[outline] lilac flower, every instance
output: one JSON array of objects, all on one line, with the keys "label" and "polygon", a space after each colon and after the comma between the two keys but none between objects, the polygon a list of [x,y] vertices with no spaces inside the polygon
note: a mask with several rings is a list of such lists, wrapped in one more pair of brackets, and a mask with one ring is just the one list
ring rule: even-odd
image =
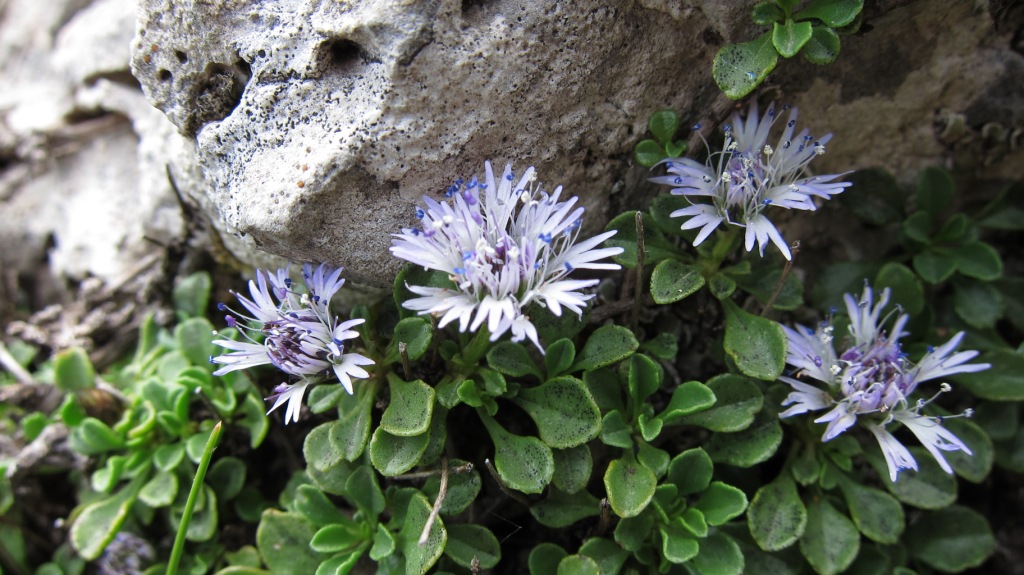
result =
[{"label": "lilac flower", "polygon": [[773,103],[764,118],[759,116],[758,104],[754,100],[745,120],[734,112],[731,125],[724,126],[725,138],[722,151],[713,153],[705,166],[691,159],[666,160],[669,175],[651,178],[652,182],[673,186],[672,194],[685,196],[693,205],[670,213],[670,217],[689,217],[681,229],[701,228],[693,244],[698,246],[723,222],[745,228],[745,249],[751,251],[756,240],[762,257],[769,240],[777,246],[787,260],[792,259],[790,248],[764,212],[771,206],[803,210],[815,210],[814,197],[828,199],[852,184],[845,182],[833,182],[843,174],[804,177],[805,168],[815,157],[825,153],[825,145],[831,138],[831,134],[815,139],[806,128],[794,136],[798,110],[785,105],[782,110],[791,110],[785,127],[775,146],[768,144],[769,133],[778,116]]},{"label": "lilac flower", "polygon": [[541,350],[536,329],[523,310],[534,301],[560,317],[563,306],[580,316],[586,302],[594,296],[579,291],[597,284],[598,280],[571,280],[566,277],[575,269],[619,269],[618,265],[599,261],[622,252],[622,248],[597,248],[616,232],[611,231],[577,242],[584,208],[575,206],[577,197],[559,201],[562,191],[560,185],[549,195],[535,184],[534,168],[530,167],[516,183],[510,164],[499,179],[495,179],[491,166],[487,161],[483,183],[474,177],[468,183],[458,180],[445,194],[453,199],[451,203],[423,197],[425,208],[416,207],[421,227],[403,229],[394,239],[391,251],[395,256],[426,268],[448,272],[457,289],[416,286],[408,286],[418,297],[403,303],[404,307],[425,314],[439,314],[441,327],[458,320],[460,331],[475,331],[486,323],[492,342],[511,330],[513,342],[528,338]]},{"label": "lilac flower", "polygon": [[[271,398],[275,401],[268,414],[287,401],[285,422],[297,421],[306,387],[334,375],[350,395],[354,392],[352,378],[368,378],[369,374],[362,366],[375,363],[370,359],[357,353],[346,353],[345,342],[359,336],[352,328],[363,323],[363,319],[340,321],[331,310],[330,301],[344,283],[340,276],[342,268],[332,268],[324,264],[315,269],[306,264],[302,273],[304,290],[298,292],[284,269],[272,275],[263,270],[256,270],[256,280],[248,282],[251,298],[232,292],[250,315],[234,313],[225,317],[227,325],[240,329],[244,339],[240,341],[225,338],[214,340],[214,344],[227,349],[228,353],[211,358],[211,362],[224,365],[213,373],[218,375],[267,363],[299,379],[295,384],[279,384]],[[232,311],[221,303],[220,309]],[[256,335],[262,335],[262,342]]]},{"label": "lilac flower", "polygon": [[[850,321],[850,337],[843,352],[837,355],[833,342],[833,325],[826,320],[816,330],[798,325],[796,330],[783,326],[789,341],[787,362],[805,376],[824,384],[822,389],[786,376],[779,378],[794,389],[781,405],[790,407],[779,415],[784,418],[811,411],[830,410],[813,421],[827,424],[822,441],[831,440],[860,421],[877,439],[887,463],[891,480],[895,482],[900,469],[917,469],[917,463],[907,449],[885,428],[894,422],[905,426],[926,448],[948,474],[953,471],[941,452],[948,451],[972,452],[961,440],[941,426],[942,418],[923,415],[920,411],[940,394],[952,390],[948,383],[942,383],[938,392],[929,399],[910,399],[922,382],[958,373],[975,372],[990,368],[989,364],[966,363],[978,355],[977,351],[954,352],[965,334],[961,331],[943,345],[930,351],[916,364],[908,360],[899,343],[909,318],[906,314],[898,315],[888,334],[883,327],[890,316],[880,317],[889,300],[890,290],[885,288],[876,304],[872,288],[866,286],[859,301],[847,293],[844,298]],[[970,416],[970,409],[962,415]]]}]

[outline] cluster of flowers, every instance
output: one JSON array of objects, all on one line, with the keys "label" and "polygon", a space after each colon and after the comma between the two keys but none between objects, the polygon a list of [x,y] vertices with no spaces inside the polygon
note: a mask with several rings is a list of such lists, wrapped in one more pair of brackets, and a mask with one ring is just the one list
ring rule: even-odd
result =
[{"label": "cluster of flowers", "polygon": [[[952,389],[944,382],[932,399],[910,400],[920,383],[958,373],[981,371],[990,368],[990,364],[966,363],[978,355],[977,351],[954,352],[963,338],[964,332],[958,333],[942,346],[932,349],[916,364],[908,359],[899,342],[910,316],[900,313],[888,333],[884,326],[893,314],[881,315],[889,301],[890,289],[884,289],[876,303],[872,288],[866,286],[859,301],[850,294],[845,295],[846,310],[850,320],[849,337],[840,354],[835,349],[832,322],[824,321],[815,329],[799,325],[794,329],[784,326],[788,339],[788,363],[798,370],[797,375],[804,375],[824,384],[824,389],[784,376],[779,378],[794,389],[783,402],[782,406],[793,405],[779,415],[783,418],[816,410],[830,410],[813,421],[827,424],[822,440],[830,441],[858,422],[875,436],[885,457],[891,481],[896,481],[900,469],[919,469],[909,450],[886,428],[891,424],[899,422],[911,431],[947,473],[953,473],[942,451],[961,451],[971,454],[970,449],[952,433],[941,426],[942,418],[923,415],[920,411],[939,395]],[[970,416],[972,411],[966,410],[963,415]]]},{"label": "cluster of flowers", "polygon": [[[562,187],[548,194],[537,183],[532,166],[517,179],[509,164],[498,179],[487,162],[483,179],[456,180],[441,202],[426,196],[415,211],[421,225],[394,234],[391,254],[411,263],[448,274],[453,287],[407,286],[417,296],[402,304],[412,311],[440,316],[440,328],[458,320],[460,332],[476,331],[486,324],[492,342],[510,331],[512,342],[528,339],[543,353],[536,328],[527,312],[534,303],[560,317],[563,307],[579,315],[593,294],[583,292],[599,280],[568,278],[575,269],[615,270],[620,266],[606,261],[623,249],[599,247],[614,231],[579,240],[583,207],[576,207],[576,196],[560,202]],[[952,374],[987,369],[989,364],[968,364],[977,351],[954,352],[964,335],[960,333],[915,364],[908,360],[899,343],[909,317],[900,314],[887,334],[880,316],[890,297],[887,288],[875,304],[872,289],[866,287],[860,301],[846,294],[851,340],[840,354],[835,351],[832,324],[824,321],[817,329],[785,327],[789,342],[788,362],[802,374],[824,383],[824,389],[787,377],[780,378],[794,389],[784,402],[783,418],[811,411],[830,409],[814,421],[828,424],[822,440],[831,440],[858,422],[877,438],[894,482],[900,469],[918,469],[912,454],[886,428],[895,422],[904,425],[918,438],[947,472],[952,470],[941,452],[970,449],[941,425],[941,418],[922,415],[921,411],[931,400],[910,400],[920,383]],[[769,240],[790,260],[790,248],[764,212],[771,206],[815,211],[815,198],[828,199],[851,184],[835,180],[843,175],[804,176],[807,165],[824,151],[831,134],[816,139],[805,129],[794,136],[797,110],[792,108],[776,146],[767,143],[777,115],[773,104],[762,118],[755,101],[745,119],[736,114],[725,131],[723,150],[711,154],[706,166],[688,159],[666,161],[669,175],[650,179],[654,182],[674,186],[671,193],[685,196],[693,205],[672,213],[671,217],[689,217],[682,229],[700,229],[693,245],[699,245],[723,223],[745,228],[745,249],[750,252],[756,242],[762,255]],[[340,270],[322,265],[314,271],[308,264],[301,273],[305,289],[297,292],[284,269],[272,274],[259,270],[249,287],[251,297],[235,294],[249,315],[233,313],[226,318],[228,325],[239,328],[245,340],[219,339],[213,342],[231,351],[210,360],[223,365],[215,375],[268,363],[299,379],[276,387],[270,412],[287,403],[285,422],[298,419],[305,387],[333,376],[352,394],[352,378],[370,377],[362,367],[374,361],[358,353],[346,352],[345,342],[356,338],[360,319],[339,322],[329,303],[343,283]],[[937,396],[950,388],[943,383]]]},{"label": "cluster of flowers", "polygon": [[249,314],[239,313],[220,303],[219,309],[230,312],[225,319],[228,326],[239,329],[243,340],[217,339],[212,343],[231,351],[209,359],[212,363],[224,365],[213,373],[218,375],[259,365],[269,364],[298,379],[291,383],[282,383],[276,387],[271,398],[274,402],[270,412],[287,403],[285,422],[297,421],[306,388],[333,375],[349,393],[353,393],[352,378],[366,378],[370,375],[362,366],[375,363],[370,359],[357,353],[346,352],[345,342],[359,336],[352,328],[363,323],[363,319],[340,321],[331,308],[331,300],[345,282],[340,277],[342,268],[332,268],[323,263],[315,271],[308,263],[302,270],[303,289],[299,290],[283,268],[273,274],[257,269],[256,279],[249,282],[251,298],[232,292]]},{"label": "cluster of flowers", "polygon": [[[769,145],[769,136],[778,117],[774,104],[770,105],[765,117],[760,117],[756,99],[745,119],[735,112],[730,124],[723,126],[724,142],[722,151],[711,153],[705,165],[690,159],[664,160],[669,175],[651,178],[652,182],[673,186],[672,194],[685,196],[693,205],[670,213],[670,217],[689,217],[681,226],[683,230],[701,228],[693,243],[696,247],[724,222],[745,229],[745,250],[752,250],[756,239],[762,257],[768,240],[777,246],[788,261],[792,256],[789,246],[764,212],[772,206],[802,210],[816,210],[815,197],[829,199],[852,184],[835,180],[844,174],[835,174],[804,177],[807,166],[816,157],[824,154],[831,134],[816,139],[806,128],[794,135],[798,110],[787,106],[782,107],[790,115],[775,146]],[[710,203],[695,200],[707,198]],[[693,127],[699,131],[702,127],[698,124]]]}]

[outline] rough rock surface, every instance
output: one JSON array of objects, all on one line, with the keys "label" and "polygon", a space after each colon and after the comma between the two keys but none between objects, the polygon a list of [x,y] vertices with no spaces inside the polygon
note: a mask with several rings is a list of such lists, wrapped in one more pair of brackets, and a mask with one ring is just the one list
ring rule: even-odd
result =
[{"label": "rough rock surface", "polygon": [[[298,260],[324,260],[348,266],[351,276],[386,283],[398,263],[388,258],[389,233],[412,222],[412,204],[423,194],[437,194],[456,178],[481,171],[482,160],[537,166],[542,180],[582,196],[593,225],[651,192],[634,186],[643,175],[631,167],[631,151],[652,111],[670,105],[694,120],[713,107],[718,96],[710,77],[711,60],[721,43],[754,37],[744,2],[670,0],[557,2],[550,0],[304,2],[240,0],[185,4],[168,0],[142,0],[131,66],[151,101],[198,144],[198,160],[208,179],[210,198],[228,225],[260,248]],[[963,111],[1011,85],[1021,57],[1009,47],[1014,29],[993,30],[993,6],[981,1],[935,0],[926,2],[869,2],[868,14],[882,15],[844,43],[839,63],[821,68],[797,61],[781,63],[776,86],[782,97],[803,107],[805,119],[838,133],[826,167],[835,171],[876,164],[905,172],[940,161],[946,151],[934,135],[933,116],[940,107]],[[1019,81],[1013,97],[1003,99],[1020,110]]]},{"label": "rough rock surface", "polygon": [[[421,194],[436,194],[457,177],[480,171],[483,160],[537,166],[542,179],[583,197],[593,226],[621,208],[635,207],[658,191],[642,183],[647,171],[632,165],[631,152],[651,111],[670,105],[689,121],[713,122],[728,106],[710,80],[710,61],[721,44],[749,39],[759,31],[748,22],[746,2],[655,0],[560,3],[549,0],[299,2],[226,0],[192,3],[152,0],[6,0],[0,17],[0,207],[2,255],[4,295],[45,267],[57,277],[121,278],[145,254],[183,238],[184,225],[166,173],[169,168],[182,192],[201,201],[252,245],[295,260],[325,260],[348,266],[355,276],[386,283],[397,263],[388,256],[389,233],[413,220],[411,207]],[[761,96],[800,105],[802,121],[837,134],[820,169],[834,171],[867,166],[886,166],[906,182],[923,166],[944,163],[973,169],[983,177],[1020,177],[1024,89],[1024,5],[1010,1],[867,1],[865,25],[859,34],[845,38],[838,62],[819,68],[798,60],[782,62]],[[233,247],[250,263],[258,255],[236,243]]]}]

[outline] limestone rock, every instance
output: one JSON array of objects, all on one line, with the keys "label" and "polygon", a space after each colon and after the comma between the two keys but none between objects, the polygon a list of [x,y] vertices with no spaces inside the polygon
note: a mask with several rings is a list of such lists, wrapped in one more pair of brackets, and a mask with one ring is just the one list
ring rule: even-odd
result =
[{"label": "limestone rock", "polygon": [[[631,165],[631,148],[644,132],[649,113],[672,106],[689,121],[716,120],[730,106],[718,94],[710,75],[712,57],[723,42],[744,41],[760,32],[749,22],[748,3],[688,0],[600,1],[507,0],[351,1],[325,2],[230,0],[186,4],[169,0],[141,0],[137,35],[133,42],[132,68],[148,96],[185,135],[196,137],[198,161],[208,180],[210,199],[228,225],[257,247],[300,261],[327,261],[348,266],[350,277],[386,284],[399,263],[388,256],[389,233],[413,222],[412,206],[422,194],[437,194],[455,179],[480,172],[483,161],[537,167],[541,180],[580,196],[589,210],[587,223],[597,227],[615,210],[638,207],[654,192],[641,184],[645,173]],[[905,173],[940,161],[948,152],[935,139],[932,113],[943,106],[963,111],[1002,85],[1019,55],[1008,47],[1013,29],[994,35],[987,3],[938,0],[927,2],[880,2],[870,6],[861,33],[845,39],[839,62],[823,68],[786,60],[766,89],[802,107],[807,123],[837,133],[825,167],[833,171],[878,164]]]}]

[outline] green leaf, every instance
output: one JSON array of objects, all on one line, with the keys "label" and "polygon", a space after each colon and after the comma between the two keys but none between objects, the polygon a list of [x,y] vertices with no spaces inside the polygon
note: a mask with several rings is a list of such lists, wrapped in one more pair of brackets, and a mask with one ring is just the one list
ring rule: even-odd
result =
[{"label": "green leaf", "polygon": [[680,140],[675,142],[665,142],[665,152],[668,158],[677,158],[683,155],[688,150],[688,144],[684,141]]},{"label": "green leaf", "polygon": [[614,410],[607,413],[602,420],[602,426],[600,436],[600,440],[607,445],[615,447],[626,448],[630,448],[633,446],[632,437],[632,429],[619,410]]},{"label": "green leaf", "polygon": [[529,571],[531,575],[549,575],[556,572],[559,562],[568,555],[562,548],[553,543],[543,542],[534,547],[529,556],[528,561]]},{"label": "green leaf", "polygon": [[661,260],[652,273],[651,282],[651,293],[655,302],[659,304],[670,304],[681,300],[691,295],[700,289],[706,282],[698,266],[685,264],[673,259]]},{"label": "green leaf", "polygon": [[237,496],[245,484],[246,472],[245,462],[236,457],[227,456],[220,459],[212,465],[206,477],[206,481],[222,500],[229,500]]},{"label": "green leaf", "polygon": [[798,309],[803,303],[803,293],[804,287],[797,274],[787,274],[783,280],[783,267],[771,265],[768,260],[759,259],[749,274],[733,274],[728,270],[723,270],[723,274],[727,274],[739,286],[756,297],[761,302],[767,304],[774,294],[775,298],[772,304],[772,309],[786,311]]},{"label": "green leaf", "polygon": [[378,562],[387,557],[389,557],[393,554],[396,547],[396,543],[394,538],[388,529],[382,524],[378,524],[375,536],[374,535],[373,544],[369,552],[370,559]]},{"label": "green leaf", "polygon": [[[447,494],[440,511],[443,515],[456,515],[468,509],[478,495],[481,489],[481,479],[479,473],[474,469],[457,473],[452,469],[468,465],[465,461],[454,459],[449,462],[449,473]],[[432,500],[436,500],[440,490],[440,475],[433,475],[426,482],[421,491]]]},{"label": "green leaf", "polygon": [[493,346],[487,353],[487,362],[490,367],[502,374],[514,377],[522,377],[526,375],[533,375],[541,379],[542,375],[536,365],[531,358],[529,353],[523,345],[506,341],[502,341]]},{"label": "green leaf", "polygon": [[754,90],[776,66],[778,61],[778,53],[773,45],[772,38],[773,34],[770,30],[751,42],[723,46],[715,56],[712,73],[717,84],[729,98],[736,100],[745,96]]},{"label": "green leaf", "polygon": [[585,488],[591,474],[593,465],[591,453],[587,444],[567,449],[553,449],[553,455],[555,468],[552,478],[552,484],[565,493],[573,494]]},{"label": "green leaf", "polygon": [[927,167],[919,174],[916,198],[918,209],[928,212],[934,219],[948,207],[955,193],[955,185],[949,173],[941,168],[933,167]]},{"label": "green leaf", "polygon": [[980,398],[995,401],[1024,401],[1024,355],[1008,350],[994,350],[983,354],[971,363],[989,363],[992,367],[981,372],[956,374],[950,377],[955,383],[963,385],[974,395]]},{"label": "green leaf", "polygon": [[922,279],[931,284],[938,284],[948,279],[957,269],[957,260],[947,251],[936,248],[929,248],[922,252],[915,255],[912,261],[914,269]]},{"label": "green leaf", "polygon": [[347,575],[351,572],[362,557],[362,549],[356,549],[354,552],[347,554],[342,553],[334,556],[321,563],[314,575]]},{"label": "green leaf", "polygon": [[994,462],[994,449],[992,441],[982,428],[973,421],[962,418],[946,418],[942,425],[952,432],[971,449],[972,455],[961,451],[951,451],[945,453],[946,459],[957,475],[973,483],[982,483],[988,476]]},{"label": "green leaf", "polygon": [[933,225],[933,218],[927,211],[918,211],[909,215],[902,224],[901,228],[905,236],[910,239],[921,244],[929,244],[931,231]]},{"label": "green leaf", "polygon": [[82,348],[75,347],[58,352],[54,358],[53,371],[54,383],[62,392],[69,393],[94,387],[95,370],[86,352]]},{"label": "green leaf", "polygon": [[958,243],[964,240],[971,230],[971,220],[965,213],[956,213],[951,216],[943,225],[935,238],[937,243]]},{"label": "green leaf", "polygon": [[628,385],[628,393],[638,407],[650,396],[659,389],[661,381],[661,369],[659,365],[645,355],[637,354],[629,358]]},{"label": "green leaf", "polygon": [[969,325],[978,329],[992,328],[1004,313],[1005,305],[1002,294],[993,284],[969,281],[954,282],[954,308],[958,316]]},{"label": "green leaf", "polygon": [[660,232],[674,236],[695,237],[696,233],[692,230],[681,230],[683,220],[671,217],[672,213],[691,205],[688,199],[682,196],[663,194],[655,197],[649,210],[651,220]]},{"label": "green leaf", "polygon": [[635,552],[641,549],[647,542],[649,536],[654,526],[653,513],[643,513],[637,516],[628,518],[622,518],[615,527],[614,536],[615,541],[624,549],[631,552]]},{"label": "green leaf", "polygon": [[723,300],[723,307],[726,317],[724,344],[725,351],[736,363],[738,369],[746,375],[769,381],[773,381],[780,376],[785,365],[787,346],[787,339],[781,325],[773,321],[753,315],[741,309],[730,300]]},{"label": "green leaf", "polygon": [[746,510],[748,502],[744,492],[737,488],[719,481],[715,481],[704,490],[694,507],[702,512],[709,526],[719,526],[739,516]]},{"label": "green leaf", "polygon": [[339,419],[330,427],[329,438],[332,445],[342,457],[348,461],[355,461],[362,455],[369,440],[372,414],[372,409],[374,402],[374,386],[358,386],[354,395],[345,394],[339,398],[338,403]]},{"label": "green leaf", "polygon": [[560,561],[555,575],[600,575],[600,569],[597,563],[589,557],[581,555],[570,555]]},{"label": "green leaf", "polygon": [[556,488],[550,490],[547,498],[530,506],[530,512],[537,521],[543,525],[554,528],[563,528],[568,527],[585,518],[597,516],[601,513],[601,504],[599,500],[583,489],[574,494],[567,494]]},{"label": "green leaf", "polygon": [[803,10],[794,15],[795,20],[802,20],[812,18],[818,19],[831,28],[840,28],[851,24],[863,8],[863,0],[814,0]]},{"label": "green leaf", "polygon": [[366,524],[347,519],[341,522],[325,526],[318,530],[309,543],[310,547],[315,551],[326,553],[334,553],[352,551],[364,543],[369,535]]},{"label": "green leaf", "polygon": [[800,551],[819,575],[835,575],[844,571],[854,560],[859,552],[860,536],[856,528],[849,518],[839,512],[824,499],[812,501],[808,508],[806,529],[800,540]]},{"label": "green leaf", "polygon": [[905,526],[904,515],[902,506],[895,498],[884,492],[874,488],[861,485],[853,480],[840,481],[839,485],[846,501],[850,516],[858,530],[871,540],[886,544],[894,544],[898,542]]},{"label": "green leaf", "polygon": [[179,321],[189,318],[200,317],[205,317],[211,291],[211,278],[207,272],[197,272],[177,280],[173,289],[172,297],[175,311]]},{"label": "green leaf", "polygon": [[433,523],[428,533],[428,537],[424,545],[419,545],[418,541],[431,513],[431,505],[421,493],[414,493],[409,501],[408,507],[399,537],[400,544],[406,561],[406,575],[425,575],[441,556],[447,543],[448,534],[445,526],[439,517]]},{"label": "green leaf", "polygon": [[177,476],[173,473],[163,471],[159,471],[139,490],[139,499],[148,506],[155,508],[165,507],[173,503],[177,495],[179,486]]},{"label": "green leaf", "polygon": [[[621,247],[624,251],[620,254],[613,257],[613,261],[629,268],[637,266],[637,250],[636,211],[629,211],[621,214],[612,220],[606,227],[606,231],[617,230],[616,235],[606,240],[605,245],[609,247]],[[644,248],[645,262],[649,264],[668,258],[676,257],[679,253],[679,249],[664,236],[649,214],[644,214],[642,218],[643,222]]]},{"label": "green leaf", "polygon": [[373,433],[369,446],[370,459],[375,469],[385,476],[394,476],[407,472],[418,464],[428,444],[429,434],[423,433],[417,436],[399,436],[389,433],[380,426]]},{"label": "green leaf", "polygon": [[434,403],[434,388],[419,380],[406,382],[389,372],[388,377],[391,401],[380,419],[380,428],[392,435],[404,437],[418,436],[425,433],[429,429]]},{"label": "green leaf", "polygon": [[652,167],[665,158],[666,154],[664,147],[653,139],[646,139],[639,142],[634,149],[634,157],[637,163],[648,168]]},{"label": "green leaf", "polygon": [[351,521],[327,498],[327,496],[315,486],[306,484],[298,487],[295,492],[295,497],[293,505],[295,511],[317,526],[324,526],[336,523],[343,523]]},{"label": "green leaf", "polygon": [[709,409],[715,404],[717,399],[715,393],[708,387],[696,381],[690,381],[682,384],[675,389],[665,409],[659,416],[666,426],[681,423],[686,416]]},{"label": "green leaf", "polygon": [[710,291],[715,298],[723,301],[730,297],[735,291],[737,284],[735,280],[723,273],[717,273],[711,277],[708,286]]},{"label": "green leaf", "polygon": [[448,540],[443,552],[456,563],[468,569],[476,559],[480,568],[490,569],[496,566],[500,560],[501,554],[500,544],[492,532],[484,526],[470,524],[457,524],[448,526]]},{"label": "green leaf", "polygon": [[677,338],[674,334],[667,332],[660,332],[652,338],[641,343],[640,350],[659,359],[670,361],[674,361],[678,353],[678,342]]},{"label": "green leaf", "polygon": [[577,446],[596,438],[601,428],[601,416],[597,405],[582,381],[570,376],[563,376],[552,379],[537,387],[523,387],[513,401],[518,405],[533,419],[537,426],[540,438],[550,447],[563,449]]},{"label": "green leaf", "polygon": [[713,472],[713,464],[710,458],[702,448],[697,447],[684,451],[673,458],[669,466],[667,478],[669,482],[677,487],[680,496],[687,496],[704,491],[709,486]]},{"label": "green leaf", "polygon": [[479,409],[477,411],[495,446],[495,454],[494,463],[499,476],[506,486],[524,493],[540,493],[551,481],[554,471],[554,461],[551,449],[535,437],[525,437],[512,434],[508,432],[490,416]]},{"label": "green leaf", "polygon": [[777,414],[773,409],[762,409],[755,417],[754,422],[744,430],[733,433],[715,433],[705,447],[713,461],[743,467],[750,467],[758,463],[765,461],[773,455],[780,445],[782,438],[782,431]]},{"label": "green leaf", "polygon": [[666,473],[670,460],[668,452],[654,447],[644,441],[637,442],[637,449],[635,453],[638,462],[643,466],[653,471],[656,477],[660,478]]},{"label": "green leaf", "polygon": [[701,575],[741,575],[744,571],[745,563],[744,556],[738,544],[729,536],[721,532],[715,532],[699,542],[699,554],[692,561]]},{"label": "green leaf", "polygon": [[904,539],[911,555],[918,560],[939,571],[947,573],[956,573],[982,564],[996,549],[996,541],[985,517],[967,507],[953,506],[929,514],[910,526]]},{"label": "green leaf", "polygon": [[886,287],[891,289],[890,307],[894,308],[898,305],[902,307],[904,311],[912,316],[921,312],[925,306],[924,288],[911,269],[900,263],[886,263],[879,271],[873,284],[877,293]]},{"label": "green leaf", "polygon": [[575,359],[575,347],[571,340],[563,338],[549,345],[546,351],[545,358],[545,364],[548,378],[556,377],[566,372],[571,366]]},{"label": "green leaf", "polygon": [[973,423],[981,427],[988,436],[994,441],[1003,441],[1012,439],[1020,427],[1020,416],[1018,407],[1015,403],[995,402],[982,402],[976,405]]},{"label": "green leaf", "polygon": [[696,508],[690,507],[685,510],[678,518],[684,528],[692,535],[702,538],[707,537],[708,533],[708,525],[702,512]]},{"label": "green leaf", "polygon": [[671,141],[679,127],[679,117],[677,113],[670,109],[663,109],[652,114],[649,118],[648,123],[648,127],[650,131],[655,137],[657,141],[663,144]]},{"label": "green leaf", "polygon": [[93,417],[86,417],[77,428],[73,430],[71,438],[71,445],[74,450],[85,455],[95,455],[118,449],[122,449],[125,445],[124,439],[103,422]]},{"label": "green leaf", "polygon": [[653,471],[639,464],[631,455],[627,454],[621,458],[610,462],[604,476],[604,483],[612,510],[620,517],[632,517],[638,515],[650,502],[654,495],[657,479]]},{"label": "green leaf", "polygon": [[811,39],[812,31],[812,24],[809,22],[796,22],[788,19],[781,23],[777,21],[773,24],[772,42],[778,53],[784,57],[789,58],[797,54],[802,47]]},{"label": "green leaf", "polygon": [[957,495],[957,483],[955,477],[944,472],[930,454],[922,448],[916,446],[908,448],[918,465],[919,471],[907,470],[900,472],[895,483],[888,481],[888,470],[879,450],[867,452],[868,460],[882,478],[882,483],[897,499],[906,504],[923,509],[938,509],[946,507],[955,502]]},{"label": "green leaf", "polygon": [[684,525],[681,518],[677,519],[658,529],[662,540],[662,556],[671,563],[682,564],[692,559],[699,553],[699,543]]},{"label": "green leaf", "polygon": [[404,318],[397,323],[394,330],[393,338],[388,348],[388,357],[390,362],[396,361],[400,358],[399,343],[405,343],[407,356],[412,362],[420,359],[430,347],[434,330],[429,321],[422,317],[417,316]]},{"label": "green leaf", "polygon": [[774,481],[758,489],[747,511],[747,518],[750,532],[758,546],[764,551],[777,551],[791,546],[804,534],[808,519],[808,513],[797,492],[795,483],[783,474]]},{"label": "green leaf", "polygon": [[993,281],[1002,277],[1003,271],[1003,263],[997,251],[989,244],[979,241],[974,241],[965,244],[955,249],[954,256],[957,268],[961,274],[984,281]]},{"label": "green leaf", "polygon": [[131,483],[113,495],[90,503],[82,507],[70,529],[69,540],[79,555],[89,561],[97,559],[103,551],[117,535],[132,509],[141,485],[140,481],[144,476],[140,475]]},{"label": "green leaf", "polygon": [[750,426],[754,420],[755,414],[762,410],[764,398],[758,386],[743,376],[730,374],[722,374],[708,381],[707,387],[715,399],[714,405],[702,411],[680,418],[677,423],[700,426],[713,431],[728,432],[740,431]]},{"label": "green leaf", "polygon": [[598,563],[602,574],[614,574],[619,573],[623,565],[630,555],[629,553],[622,548],[615,542],[609,539],[601,537],[593,537],[586,540],[580,547],[578,551],[580,555],[584,555],[593,559]]},{"label": "green leaf", "polygon": [[386,502],[377,480],[377,476],[369,466],[361,465],[350,473],[345,484],[346,497],[351,502],[367,517],[376,517],[385,510]]},{"label": "green leaf", "polygon": [[253,449],[259,447],[269,431],[269,420],[265,413],[265,407],[261,398],[256,393],[247,393],[238,412],[236,412],[236,416],[235,423],[247,429],[250,435],[250,447]]},{"label": "green leaf", "polygon": [[[813,26],[812,33],[810,40],[805,45],[802,52],[806,60],[813,64],[820,65],[825,65],[834,62],[838,57],[841,48],[839,36],[832,29],[821,26]],[[865,208],[859,212],[863,214],[872,208]],[[883,211],[880,217],[887,217]]]},{"label": "green leaf", "polygon": [[632,331],[624,327],[615,325],[605,325],[594,331],[589,338],[578,355],[571,371],[590,371],[613,364],[626,358],[633,354],[640,345]]},{"label": "green leaf", "polygon": [[215,348],[212,343],[213,325],[203,317],[195,317],[186,320],[178,325],[175,330],[175,338],[181,351],[188,359],[192,365],[205,366],[209,365],[209,358],[214,354]]},{"label": "green leaf", "polygon": [[785,14],[773,0],[766,0],[755,5],[752,11],[752,19],[754,23],[760,26],[764,26],[785,18]]}]

